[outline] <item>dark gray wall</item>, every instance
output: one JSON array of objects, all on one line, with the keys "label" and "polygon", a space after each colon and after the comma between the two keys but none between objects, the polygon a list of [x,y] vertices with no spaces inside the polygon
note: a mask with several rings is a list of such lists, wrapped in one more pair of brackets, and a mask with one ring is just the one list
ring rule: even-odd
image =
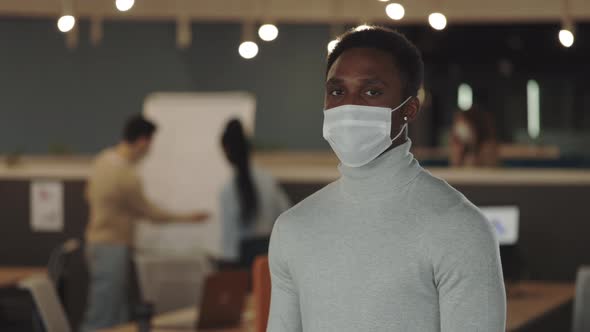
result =
[{"label": "dark gray wall", "polygon": [[[187,50],[178,50],[175,45],[175,25],[170,22],[105,22],[103,43],[97,47],[89,46],[88,23],[83,20],[80,25],[80,46],[74,50],[66,50],[63,33],[58,32],[53,19],[18,19],[0,18],[0,152],[45,153],[64,149],[79,153],[93,153],[117,140],[122,122],[129,114],[141,111],[144,98],[155,91],[248,91],[255,95],[258,101],[255,146],[265,149],[328,149],[321,136],[323,83],[327,42],[330,38],[328,25],[280,25],[280,38],[270,43],[259,41],[260,53],[254,60],[243,60],[237,53],[242,27],[237,24],[193,24],[193,46]],[[559,24],[453,25],[439,33],[425,25],[398,28],[422,50],[426,66],[426,88],[432,97],[432,104],[424,109],[419,121],[410,131],[416,145],[440,145],[456,108],[456,88],[462,82],[470,83],[474,89],[475,102],[494,114],[501,139],[505,141],[524,141],[517,134],[526,130],[526,81],[533,78],[539,81],[542,93],[541,104],[542,133],[536,143],[558,144],[566,154],[588,154],[586,133],[590,128],[590,89],[586,83],[590,70],[587,60],[590,56],[590,24],[581,22],[577,25],[578,37],[574,46],[567,50],[556,41]],[[511,63],[513,69],[510,75],[500,74],[500,60]]]},{"label": "dark gray wall", "polygon": [[193,25],[193,46],[186,50],[178,50],[175,45],[175,27],[173,23],[105,22],[103,43],[95,48],[88,44],[88,22],[81,23],[79,48],[72,50],[65,49],[64,35],[57,31],[54,20],[32,20],[0,18],[0,154],[10,152],[41,153],[65,148],[77,152],[94,152],[118,139],[121,123],[129,114],[141,111],[145,96],[156,91],[248,91],[256,96],[258,105],[256,139],[257,146],[264,148],[283,147],[308,149],[326,147],[321,136],[324,60],[329,33],[327,27],[310,25],[300,26],[280,25],[280,37],[273,43],[259,42],[260,54],[252,60],[242,60],[237,51],[241,34],[240,25],[201,24]]}]

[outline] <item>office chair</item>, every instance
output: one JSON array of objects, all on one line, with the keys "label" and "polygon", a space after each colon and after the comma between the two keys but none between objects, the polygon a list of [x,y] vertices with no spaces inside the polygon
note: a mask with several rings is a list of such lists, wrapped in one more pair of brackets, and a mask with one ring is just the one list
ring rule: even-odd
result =
[{"label": "office chair", "polygon": [[55,283],[56,288],[60,281],[63,276],[66,264],[66,257],[74,252],[79,249],[81,245],[79,239],[71,238],[66,241],[62,244],[52,250],[49,258],[48,267],[48,271],[50,279]]},{"label": "office chair", "polygon": [[19,283],[19,288],[30,291],[45,332],[70,332],[72,331],[63,307],[59,299],[55,288],[51,280],[46,275],[36,275],[28,278]]},{"label": "office chair", "polygon": [[253,291],[256,316],[255,321],[255,332],[265,332],[267,327],[268,318],[270,310],[271,290],[271,280],[268,260],[268,256],[259,256],[255,259],[252,270]]},{"label": "office chair", "polygon": [[69,305],[68,306],[68,297],[71,302],[70,292],[80,292],[80,289],[73,289],[73,286],[79,286],[74,282],[72,277],[74,264],[73,264],[72,260],[76,251],[82,247],[81,241],[75,238],[70,238],[53,249],[50,254],[48,264],[48,275],[56,290],[58,297],[65,309],[69,318],[76,317],[76,311],[80,309]]},{"label": "office chair", "polygon": [[573,332],[583,332],[590,331],[590,266],[580,267],[578,271],[576,281],[576,289],[573,312]]},{"label": "office chair", "polygon": [[269,246],[270,238],[266,236],[267,237],[256,237],[252,238],[244,239],[240,242],[240,262],[241,268],[251,269],[254,263],[255,258],[262,255],[267,255]]}]

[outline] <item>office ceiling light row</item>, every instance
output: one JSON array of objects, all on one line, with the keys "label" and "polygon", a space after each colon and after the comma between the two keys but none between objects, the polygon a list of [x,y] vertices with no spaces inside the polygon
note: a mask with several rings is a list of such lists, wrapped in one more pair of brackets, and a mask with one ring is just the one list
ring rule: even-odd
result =
[{"label": "office ceiling light row", "polygon": [[[575,38],[575,28],[570,12],[570,0],[562,0],[562,16],[561,29],[558,34],[558,39],[563,46],[569,48],[574,44]],[[386,4],[385,11],[389,18],[396,21],[403,19],[405,15],[405,9],[402,4],[393,2]],[[436,30],[444,30],[447,24],[446,16],[441,12],[433,12],[428,17],[428,21],[431,27]],[[441,8],[440,0],[436,0],[435,8]],[[377,1],[386,3],[390,0],[379,0]]]},{"label": "office ceiling light row", "polygon": [[[570,14],[569,0],[562,0],[563,10],[562,27],[558,34],[558,39],[563,46],[569,48],[574,44],[575,38],[575,30],[573,21]],[[252,59],[258,54],[259,48],[253,36],[251,23],[244,23],[242,41],[238,49],[239,54],[246,59]],[[73,7],[73,0],[62,0],[62,15],[57,22],[57,26],[60,31],[66,33],[71,31],[75,27],[76,23]],[[275,24],[268,22],[259,26],[258,33],[259,38],[264,41],[269,42],[274,40],[278,37],[279,31]],[[385,6],[385,12],[388,17],[393,20],[398,21],[403,19],[406,13],[404,7],[401,3],[391,2]],[[431,27],[436,30],[444,30],[447,25],[447,18],[441,11],[431,13],[428,17],[428,21]],[[179,46],[185,48],[190,45],[190,33],[181,33],[185,30],[190,27],[187,20],[179,20],[178,34]],[[135,0],[115,0],[114,3],[117,9],[122,12],[129,11],[135,5]],[[335,37],[339,34],[332,32],[333,39],[327,45],[328,52],[332,52],[338,41]],[[434,8],[441,8],[441,0],[435,0]],[[365,25],[360,25],[356,29],[362,29]],[[391,0],[377,0],[386,3]]]},{"label": "office ceiling light row", "polygon": [[[402,20],[406,14],[404,6],[400,3],[394,2],[389,3],[388,4],[389,0],[378,0],[379,2],[388,3],[385,7],[385,12],[388,17],[393,20],[396,21]],[[447,24],[447,20],[445,15],[440,12],[434,12],[429,15],[428,20],[429,23],[432,28],[438,30],[443,30]],[[332,40],[328,43],[327,48],[328,52],[331,53],[338,43],[338,39],[336,37],[340,34],[332,32]],[[437,2],[434,8],[440,8],[440,3],[439,5],[440,0],[436,0]],[[354,29],[362,29],[366,27],[366,25],[360,25]]]},{"label": "office ceiling light row", "polygon": [[[254,28],[254,24],[251,22],[247,22],[242,25],[242,41],[238,49],[238,53],[245,59],[251,59],[255,57],[259,52],[259,48],[253,33]],[[258,29],[258,37],[262,40],[266,42],[270,42],[275,40],[278,36],[279,32],[277,26],[271,23],[266,23],[261,25]]]},{"label": "office ceiling light row", "polygon": [[[404,18],[405,14],[405,9],[403,5],[399,3],[394,2],[388,3],[385,7],[385,12],[388,17],[393,20],[398,21]],[[431,27],[436,30],[442,30],[446,27],[447,23],[446,17],[443,13],[439,12],[432,12],[428,17],[428,21]],[[377,0],[380,2],[389,2],[389,0]],[[436,7],[441,7],[437,3]]]},{"label": "office ceiling light row", "polygon": [[[74,14],[73,4],[73,0],[62,0],[62,16],[58,18],[57,25],[58,29],[62,32],[66,33],[70,31],[75,27],[76,21]],[[135,0],[115,0],[115,7],[121,12],[125,12],[130,10],[135,4]]]}]

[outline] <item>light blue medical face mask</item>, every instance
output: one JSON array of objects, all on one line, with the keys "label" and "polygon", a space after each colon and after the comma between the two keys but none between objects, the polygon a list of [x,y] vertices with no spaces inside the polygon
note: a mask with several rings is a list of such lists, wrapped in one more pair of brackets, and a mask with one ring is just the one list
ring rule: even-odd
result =
[{"label": "light blue medical face mask", "polygon": [[407,123],[404,124],[397,135],[392,140],[391,135],[392,130],[391,125],[392,113],[400,109],[411,97],[409,97],[395,109],[391,109],[386,107],[380,107],[356,105],[344,105],[332,108],[324,111],[323,137],[327,140],[343,165],[351,167],[360,167],[372,161],[389,148],[395,140],[401,136],[403,132],[407,127]]}]

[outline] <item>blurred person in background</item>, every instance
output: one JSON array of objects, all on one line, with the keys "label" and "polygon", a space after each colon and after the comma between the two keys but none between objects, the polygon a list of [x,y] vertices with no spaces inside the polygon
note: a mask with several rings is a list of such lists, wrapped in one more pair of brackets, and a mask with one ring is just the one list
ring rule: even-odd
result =
[{"label": "blurred person in background", "polygon": [[138,114],[130,118],[125,125],[122,141],[116,146],[102,151],[95,160],[87,185],[86,194],[90,209],[90,219],[86,229],[86,251],[90,280],[87,310],[81,330],[87,332],[110,327],[126,322],[129,318],[128,305],[128,290],[130,251],[133,244],[134,226],[137,221],[144,219],[154,222],[164,223],[173,221],[202,222],[208,218],[208,214],[203,212],[179,213],[166,210],[152,203],[145,195],[140,177],[135,166],[147,155],[156,129],[155,125]]},{"label": "blurred person in background", "polygon": [[491,114],[476,107],[473,107],[466,111],[456,111],[454,118],[450,138],[450,163],[452,167],[494,167],[498,165],[498,144],[496,138],[496,132],[494,122]]},{"label": "blurred person in background", "polygon": [[224,263],[238,263],[246,268],[253,257],[245,257],[241,249],[243,241],[261,239],[262,243],[266,242],[266,247],[262,248],[263,252],[267,251],[268,239],[275,221],[279,215],[290,207],[290,202],[285,192],[269,173],[251,164],[251,147],[240,121],[232,118],[227,124],[221,140],[223,150],[227,159],[233,170],[233,175],[231,179],[224,187],[220,196],[220,206],[222,226],[223,258]]}]

